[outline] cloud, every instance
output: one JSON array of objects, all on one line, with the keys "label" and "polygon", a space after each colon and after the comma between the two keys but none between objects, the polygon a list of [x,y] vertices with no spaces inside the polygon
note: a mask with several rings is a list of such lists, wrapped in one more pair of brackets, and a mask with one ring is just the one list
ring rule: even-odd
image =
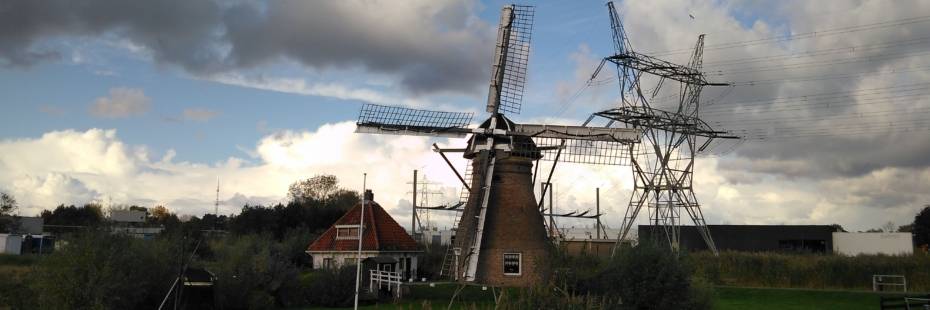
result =
[{"label": "cloud", "polygon": [[[408,196],[406,183],[413,169],[420,169],[422,175],[431,175],[434,181],[444,183],[436,189],[448,187],[449,199],[457,199],[457,179],[449,173],[445,163],[429,149],[428,139],[419,137],[359,135],[354,133],[354,121],[324,125],[313,131],[280,131],[265,136],[254,145],[255,158],[248,161],[234,157],[213,164],[180,162],[175,159],[176,152],[170,149],[162,156],[151,156],[148,146],[128,146],[118,138],[115,130],[92,129],[83,132],[70,130],[49,132],[37,138],[0,141],[0,188],[11,191],[22,204],[21,213],[29,215],[61,203],[76,204],[97,200],[122,204],[162,204],[179,213],[199,215],[213,210],[217,177],[221,187],[222,213],[227,214],[238,211],[243,203],[268,204],[283,201],[290,182],[320,174],[336,174],[344,187],[360,191],[363,173],[367,172],[369,188],[374,189],[383,205],[390,209],[396,209],[398,202]],[[465,167],[461,158],[452,158],[461,167]],[[398,217],[410,214],[397,209]]]},{"label": "cloud", "polygon": [[114,88],[109,90],[109,96],[100,97],[95,100],[89,109],[90,114],[97,117],[106,118],[123,118],[141,115],[147,112],[150,108],[150,98],[146,97],[144,93],[141,89],[129,88]]},{"label": "cloud", "polygon": [[[733,87],[704,87],[701,117],[715,127],[745,136],[749,140],[719,165],[729,176],[753,172],[797,178],[831,179],[837,177],[860,177],[889,168],[922,169],[929,166],[930,140],[917,138],[928,131],[926,113],[930,96],[921,85],[930,83],[930,76],[923,70],[909,70],[930,65],[930,61],[920,55],[925,43],[913,43],[930,31],[930,23],[912,22],[886,27],[890,23],[902,21],[930,8],[926,2],[902,1],[886,8],[880,16],[866,13],[884,6],[878,1],[842,1],[828,14],[823,14],[820,7],[788,1],[775,4],[748,2],[693,2],[688,10],[700,19],[683,18],[680,6],[673,1],[641,2],[619,2],[623,21],[634,49],[680,63],[687,63],[692,45],[698,34],[707,33],[703,67],[710,80],[737,82]],[[679,90],[666,83],[664,89],[653,101],[653,108],[674,109],[676,101],[665,97]],[[803,35],[817,30],[817,35]],[[886,74],[869,74],[873,72],[890,72]]]},{"label": "cloud", "polygon": [[81,202],[90,202],[98,200],[102,198],[99,193],[90,189],[82,182],[74,178],[62,173],[49,172],[42,176],[24,176],[14,179],[12,185],[12,192],[17,194],[17,198],[21,204],[24,203],[52,206],[63,203],[76,201]]},{"label": "cloud", "polygon": [[65,114],[65,110],[63,108],[53,105],[43,104],[38,107],[38,111],[45,114],[53,116],[61,116]]},{"label": "cloud", "polygon": [[391,96],[381,91],[367,88],[356,88],[337,83],[312,83],[300,78],[273,78],[261,76],[247,76],[240,74],[231,73],[214,75],[206,78],[211,81],[229,85],[295,94],[327,97],[345,100],[356,100],[364,102],[386,105],[402,105],[416,107],[431,106],[429,102],[421,99],[405,97],[404,98]]},{"label": "cloud", "polygon": [[221,113],[218,111],[202,108],[188,108],[183,110],[183,114],[184,118],[191,121],[206,122],[212,119]]},{"label": "cloud", "polygon": [[474,53],[474,51],[491,51],[494,33],[491,28],[475,16],[476,5],[469,1],[362,1],[312,2],[293,0],[264,2],[244,1],[229,2],[172,0],[131,4],[112,0],[55,0],[39,2],[15,2],[7,4],[0,13],[0,65],[23,67],[63,57],[62,51],[53,44],[45,44],[52,38],[108,37],[151,57],[156,63],[178,66],[196,75],[206,75],[256,67],[285,60],[291,60],[317,70],[360,68],[372,73],[394,75],[404,89],[416,94],[453,91],[469,93],[476,90],[487,79],[491,52]]},{"label": "cloud", "polygon": [[[404,224],[410,219],[409,184],[414,169],[434,183],[429,188],[441,194],[430,198],[429,204],[437,205],[458,201],[460,183],[441,158],[429,149],[432,141],[444,147],[464,147],[465,140],[386,135],[354,134],[354,121],[323,125],[311,131],[275,131],[256,141],[249,160],[233,157],[213,164],[177,161],[174,149],[154,157],[145,145],[127,145],[118,138],[115,130],[57,131],[47,133],[38,138],[0,141],[0,188],[10,191],[22,203],[21,214],[31,215],[61,203],[78,204],[94,200],[122,204],[165,205],[177,213],[198,215],[213,212],[217,177],[220,181],[220,210],[224,215],[236,212],[245,204],[269,204],[285,200],[287,186],[294,181],[320,174],[335,174],[343,187],[361,191],[363,172],[368,174],[367,186],[375,191],[377,200]],[[755,182],[735,182],[726,174],[718,174],[723,158],[703,158],[698,160],[694,186],[709,223],[772,224],[810,224],[839,223],[851,229],[865,229],[889,221],[904,223],[910,220],[923,201],[930,201],[930,195],[919,185],[930,183],[930,169],[887,169],[857,178],[835,178],[824,181],[801,179],[788,182],[763,171],[753,175]],[[600,188],[601,211],[607,214],[602,220],[611,227],[618,227],[629,201],[632,179],[630,167],[559,163],[553,177],[556,212],[594,210],[596,188]],[[433,212],[430,217],[437,227],[451,226],[454,214]],[[592,225],[590,221],[560,220],[560,227]],[[457,156],[449,156],[459,171],[464,172],[465,160]],[[541,178],[547,177],[551,162],[541,161]],[[648,217],[642,213],[638,223],[645,223]]]}]

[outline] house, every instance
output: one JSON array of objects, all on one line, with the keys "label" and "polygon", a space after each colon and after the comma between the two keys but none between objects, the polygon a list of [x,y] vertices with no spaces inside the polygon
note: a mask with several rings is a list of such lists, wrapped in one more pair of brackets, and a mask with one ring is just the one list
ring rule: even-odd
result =
[{"label": "house", "polygon": [[109,219],[112,224],[110,228],[114,234],[122,234],[148,240],[152,239],[164,230],[164,227],[153,226],[146,223],[147,212],[138,210],[114,210],[110,212]]},{"label": "house", "polygon": [[[365,192],[364,220],[361,256],[363,264],[363,276],[367,277],[371,270],[395,272],[407,280],[415,278],[417,271],[417,256],[420,252],[414,239],[377,203],[373,201],[373,194],[370,190]],[[355,264],[358,258],[359,236],[359,225],[362,208],[361,202],[348,211],[309,246],[306,252],[313,257],[313,268],[335,268]]]}]

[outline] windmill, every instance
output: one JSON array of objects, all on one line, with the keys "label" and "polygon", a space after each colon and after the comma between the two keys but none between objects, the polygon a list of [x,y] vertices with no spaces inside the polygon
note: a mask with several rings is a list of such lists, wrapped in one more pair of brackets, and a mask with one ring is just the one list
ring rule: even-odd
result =
[{"label": "windmill", "polygon": [[535,283],[546,274],[546,265],[551,246],[546,234],[540,204],[534,196],[535,173],[532,168],[539,159],[554,161],[549,174],[550,180],[557,161],[592,164],[623,165],[629,163],[629,147],[640,140],[640,129],[597,127],[550,125],[536,124],[517,124],[504,114],[518,114],[521,109],[528,60],[534,8],[530,6],[509,5],[502,8],[486,109],[489,117],[477,126],[469,126],[474,113],[432,111],[368,104],[362,107],[357,124],[357,133],[416,135],[439,137],[469,137],[467,147],[460,149],[435,149],[445,158],[444,152],[461,152],[471,163],[472,172],[470,184],[450,165],[469,192],[458,226],[454,246],[457,251],[455,273],[459,281],[506,286],[526,286]]},{"label": "windmill", "polygon": [[[683,211],[692,221],[709,249],[716,254],[717,250],[706,224],[702,211],[694,193],[692,185],[696,154],[707,151],[714,141],[731,140],[740,138],[725,131],[715,129],[699,118],[700,94],[704,86],[728,86],[724,83],[714,83],[707,81],[701,71],[704,40],[703,33],[699,37],[687,67],[635,52],[632,48],[613,2],[607,2],[616,54],[604,58],[596,72],[600,72],[607,61],[616,65],[621,91],[621,106],[593,114],[615,123],[643,130],[645,151],[640,155],[631,155],[634,178],[634,191],[622,223],[619,241],[624,240],[641,211],[646,208],[653,228],[652,237],[665,237],[673,250],[678,250]],[[648,101],[658,93],[665,80],[679,82],[677,110],[667,111],[655,108]],[[645,76],[657,78],[655,89],[646,91],[641,85],[646,83]]]}]

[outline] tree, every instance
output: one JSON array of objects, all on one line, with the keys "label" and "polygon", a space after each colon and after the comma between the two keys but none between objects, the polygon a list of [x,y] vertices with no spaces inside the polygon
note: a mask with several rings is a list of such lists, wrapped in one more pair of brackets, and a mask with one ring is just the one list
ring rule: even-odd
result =
[{"label": "tree", "polygon": [[888,221],[887,223],[882,226],[883,231],[887,233],[890,233],[895,231],[895,227],[896,227],[895,223],[891,221]]},{"label": "tree", "polygon": [[170,286],[177,272],[176,259],[178,255],[177,243],[172,240],[143,240],[123,235],[114,235],[107,232],[90,230],[74,235],[74,238],[68,240],[69,245],[52,253],[38,264],[32,277],[32,286],[41,309],[134,309],[149,308],[160,303],[166,288]]},{"label": "tree", "polygon": [[67,206],[61,204],[52,211],[46,210],[42,211],[40,215],[43,219],[46,226],[49,230],[58,232],[65,231],[74,231],[74,227],[64,227],[61,229],[49,225],[62,226],[70,226],[91,227],[96,226],[103,222],[103,217],[102,206],[95,204],[86,204],[80,208],[73,205]]},{"label": "tree", "polygon": [[11,195],[0,191],[0,231],[4,232],[11,228],[13,221],[9,218],[18,208],[15,198]]},{"label": "tree", "polygon": [[299,180],[291,184],[288,191],[288,197],[292,202],[305,203],[311,200],[320,201],[324,201],[328,199],[339,190],[338,183],[338,179],[332,175],[318,175],[305,180]]},{"label": "tree", "polygon": [[15,199],[12,195],[6,193],[0,192],[0,216],[9,216],[18,209],[17,201]]},{"label": "tree", "polygon": [[913,225],[913,231],[915,242],[918,246],[930,244],[930,205],[926,205],[915,217]]},{"label": "tree", "polygon": [[152,208],[151,212],[149,217],[147,217],[147,222],[154,224],[161,225],[166,229],[170,230],[180,225],[180,221],[176,214],[172,213],[164,206],[159,205]]}]

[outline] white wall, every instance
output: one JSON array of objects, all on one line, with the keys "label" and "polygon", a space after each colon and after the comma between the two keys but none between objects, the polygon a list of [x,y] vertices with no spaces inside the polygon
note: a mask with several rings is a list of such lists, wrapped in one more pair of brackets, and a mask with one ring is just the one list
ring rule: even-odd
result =
[{"label": "white wall", "polygon": [[[314,253],[306,252],[312,257],[314,269],[320,269],[325,268],[323,263],[325,258],[333,258],[334,266],[336,268],[348,265],[354,265],[357,259],[355,252],[312,252]],[[399,264],[396,266],[399,268],[405,268],[399,263],[403,259],[409,257],[411,258],[412,270],[412,274],[416,275],[418,268],[418,253],[412,252],[365,252],[363,251],[361,256],[362,260],[372,257],[381,256],[388,256],[393,257],[398,260]],[[350,263],[346,264],[345,259],[351,259]]]},{"label": "white wall", "polygon": [[833,253],[853,256],[861,254],[912,255],[913,253],[912,233],[853,233],[833,232]]},{"label": "white wall", "polygon": [[0,246],[3,246],[0,249],[0,253],[7,254],[20,255],[22,247],[22,236],[18,235],[0,234]]},{"label": "white wall", "polygon": [[434,236],[440,236],[440,245],[444,246],[448,245],[452,243],[452,238],[456,231],[449,229],[445,230],[430,230],[422,231],[422,242],[432,245]]}]

